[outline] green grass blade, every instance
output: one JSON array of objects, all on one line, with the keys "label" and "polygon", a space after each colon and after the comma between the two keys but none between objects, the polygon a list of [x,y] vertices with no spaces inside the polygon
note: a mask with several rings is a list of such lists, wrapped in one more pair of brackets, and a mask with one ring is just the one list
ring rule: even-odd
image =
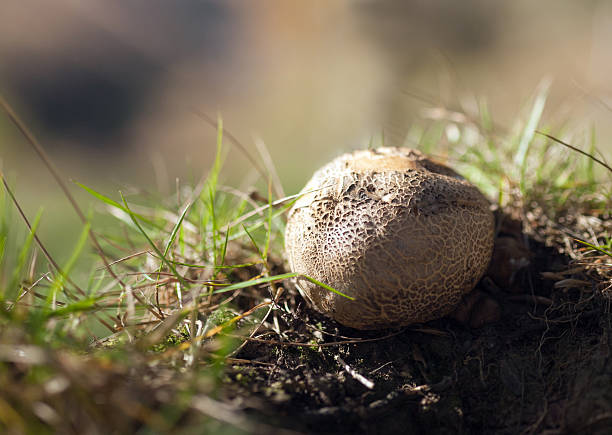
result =
[{"label": "green grass blade", "polygon": [[[202,269],[234,269],[248,267],[256,265],[262,262],[253,262],[240,264],[230,265],[205,265],[189,263],[172,260],[169,259],[167,260],[177,266],[182,266],[191,268]],[[155,254],[151,253],[154,258],[159,258]]]},{"label": "green grass blade", "polygon": [[254,238],[246,227],[243,224],[243,229],[246,234],[250,240],[252,244],[256,250],[260,258],[264,261],[265,261],[263,254],[261,250],[256,242]]},{"label": "green grass blade", "polygon": [[[272,219],[273,219],[283,214],[290,208],[291,208],[295,201],[293,201],[284,206],[272,215]],[[261,220],[248,227],[249,231],[253,231],[257,229],[263,225],[267,221]],[[243,223],[242,227],[244,232],[238,232],[229,239],[232,240],[238,239],[246,235],[245,226]],[[230,226],[228,229],[232,227]]]},{"label": "green grass blade", "polygon": [[0,234],[0,272],[2,269],[2,267],[8,239],[8,236],[5,234]]},{"label": "green grass blade", "polygon": [[209,203],[208,203],[211,226],[213,255],[213,262],[218,265],[218,249],[217,251],[218,244],[218,240],[219,232],[218,234],[217,215],[215,209],[215,192],[210,184],[208,187],[209,197]]},{"label": "green grass blade", "polygon": [[162,262],[166,264],[173,274],[179,281],[183,286],[186,286],[186,283],[182,276],[178,272],[174,266],[158,248],[153,241],[139,223],[137,219],[137,215],[132,212],[129,207],[125,198],[121,192],[120,193],[121,197],[128,214],[136,226],[160,258]]},{"label": "green grass blade", "polygon": [[91,195],[101,201],[128,214],[133,215],[137,217],[142,221],[148,224],[157,228],[161,228],[151,220],[144,216],[127,209],[126,207],[102,194],[88,187],[83,184],[76,181],[73,181],[75,184],[83,189]]},{"label": "green grass blade", "polygon": [[224,241],[221,252],[221,256],[220,260],[218,264],[215,264],[215,267],[219,269],[223,267],[224,265],[227,252],[227,247],[229,239],[230,230],[229,228],[227,232],[226,230]]},{"label": "green grass blade", "polygon": [[42,215],[42,209],[40,209],[37,214],[32,225],[32,229],[29,233],[21,249],[18,257],[17,264],[14,268],[11,280],[8,286],[5,299],[14,301],[17,299],[19,291],[21,277],[30,249]]},{"label": "green grass blade", "polygon": [[187,213],[191,208],[193,202],[190,202],[181,214],[177,222],[172,230],[164,251],[164,257],[166,257],[173,243],[185,217]]},{"label": "green grass blade", "polygon": [[221,169],[222,163],[221,154],[222,156],[223,134],[223,120],[219,115],[217,122],[217,144],[215,159],[211,173],[209,177],[209,185],[216,193],[218,178]]},{"label": "green grass blade", "polygon": [[55,278],[51,286],[51,289],[47,296],[47,306],[50,306],[58,293],[63,287],[66,279],[72,270],[84,247],[88,239],[91,225],[90,225],[89,221],[84,227],[80,235],[76,245],[68,261]]},{"label": "green grass blade", "polygon": [[47,318],[58,317],[64,317],[71,314],[87,312],[96,309],[96,304],[102,298],[86,298],[72,303],[66,306],[59,308],[47,313]]},{"label": "green grass blade", "polygon": [[268,198],[267,221],[267,227],[266,237],[263,254],[263,259],[266,263],[268,256],[269,251],[272,229],[272,217],[273,213],[272,204],[272,197],[271,178],[268,182]]},{"label": "green grass blade", "polygon": [[527,158],[536,130],[541,118],[546,102],[551,83],[550,79],[546,79],[541,82],[529,117],[520,139],[514,161],[520,175],[519,180],[521,191],[524,195],[525,191],[525,179],[527,171]]},{"label": "green grass blade", "polygon": [[518,168],[523,168],[525,165],[529,147],[533,139],[537,127],[540,121],[544,109],[551,84],[550,80],[546,79],[541,82],[527,122],[520,139],[514,161]]},{"label": "green grass blade", "polygon": [[306,275],[298,275],[301,277],[309,281],[326,289],[327,290],[337,294],[350,300],[355,300],[355,298],[339,291],[332,287],[317,280]]},{"label": "green grass blade", "polygon": [[612,252],[606,250],[600,247],[587,242],[580,239],[574,239],[578,242],[592,249],[612,258]]}]

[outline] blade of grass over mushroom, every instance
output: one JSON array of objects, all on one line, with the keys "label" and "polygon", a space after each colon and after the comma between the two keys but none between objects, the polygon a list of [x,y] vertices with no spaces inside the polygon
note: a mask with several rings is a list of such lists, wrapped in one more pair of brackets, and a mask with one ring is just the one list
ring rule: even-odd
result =
[{"label": "blade of grass over mushroom", "polygon": [[345,294],[319,281],[308,276],[294,272],[259,278],[230,285],[213,291],[214,294],[222,293],[252,286],[274,282],[296,277],[301,277],[332,292],[337,294],[350,300],[355,300],[355,298]]},{"label": "blade of grass over mushroom", "polygon": [[179,281],[184,287],[186,285],[185,281],[181,275],[178,272],[174,266],[159,249],[153,241],[139,223],[136,216],[130,209],[125,198],[121,192],[120,193],[121,197],[127,212],[138,229],[158,255],[162,261],[162,262],[166,264],[173,274]]},{"label": "blade of grass over mushroom", "polygon": [[[283,213],[287,210],[292,207],[295,202],[301,197],[307,194],[316,192],[324,189],[330,187],[330,185],[326,185],[321,187],[281,198],[271,203],[274,208],[284,203],[286,203],[284,207],[278,212],[273,215],[273,218]],[[223,230],[224,232],[228,228],[236,226],[256,215],[266,210],[269,206],[269,203],[254,209],[231,222],[226,225]],[[241,233],[234,238],[245,235]],[[262,224],[262,222],[258,222],[257,227]],[[251,227],[251,230],[255,229],[256,227]]]},{"label": "blade of grass over mushroom", "polygon": [[317,280],[306,275],[300,274],[296,275],[307,280],[327,290],[337,294],[350,300],[355,300],[356,298],[348,295],[328,285]]},{"label": "blade of grass over mushroom", "polygon": [[[293,201],[287,204],[286,204],[279,210],[272,214],[272,220],[283,214],[295,203]],[[261,219],[249,226],[248,227],[249,231],[253,231],[257,229],[266,224],[267,219]],[[229,240],[234,240],[239,239],[245,236],[246,232],[244,230],[245,226],[243,223],[242,227],[244,231],[239,231],[235,234],[231,236]],[[245,221],[246,219],[239,218],[238,220],[229,224],[224,228],[228,229],[240,223]],[[250,218],[255,214],[251,212],[245,215],[249,215]],[[268,207],[267,204],[264,209]]]},{"label": "blade of grass over mushroom", "polygon": [[[227,231],[229,229],[242,224],[249,219],[258,214],[268,209],[268,204],[248,212],[231,222],[226,225],[223,229],[223,231]],[[295,199],[289,203],[285,204],[281,209],[272,215],[272,219],[276,217],[283,214],[285,212],[292,206],[295,201]],[[259,220],[248,227],[252,230],[255,230],[264,224],[267,220]],[[244,236],[244,233],[238,232],[229,240],[233,240]]]}]

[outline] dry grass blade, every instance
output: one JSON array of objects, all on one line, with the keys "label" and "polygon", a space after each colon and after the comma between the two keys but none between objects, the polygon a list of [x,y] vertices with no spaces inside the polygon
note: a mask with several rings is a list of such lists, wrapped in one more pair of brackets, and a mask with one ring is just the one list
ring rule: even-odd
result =
[{"label": "dry grass blade", "polygon": [[371,390],[375,386],[374,382],[360,374],[347,363],[338,355],[336,355],[335,358],[338,362],[348,374],[367,388]]},{"label": "dry grass blade", "polygon": [[284,197],[285,193],[277,171],[269,151],[264,141],[260,138],[255,138],[255,144],[260,155],[273,182],[274,191],[276,196],[280,197]]},{"label": "dry grass blade", "polygon": [[401,334],[405,331],[403,329],[382,337],[372,338],[360,338],[338,341],[321,343],[311,342],[306,343],[289,341],[283,341],[263,339],[255,337],[246,337],[233,334],[225,334],[228,336],[258,343],[273,345],[292,347],[318,347],[323,348],[341,346],[349,344],[356,344],[376,342],[386,340]]},{"label": "dry grass blade", "polygon": [[[251,155],[246,148],[232,133],[225,129],[224,130],[224,135],[235,145],[242,151],[249,161],[256,169],[262,178],[266,179],[266,174],[265,172],[258,163]],[[211,117],[205,113],[194,107],[191,108],[192,113],[193,113],[202,119],[211,126],[216,129],[218,127],[218,123]]]},{"label": "dry grass blade", "polygon": [[[48,262],[51,264],[58,274],[65,276],[69,283],[75,287],[80,294],[84,296],[85,292],[66,274],[63,271],[56,261],[52,257],[36,233],[32,234],[39,248],[43,253]],[[5,189],[19,213],[31,233],[33,231],[32,226],[8,184],[3,174],[0,170],[0,178],[1,178]],[[70,296],[70,292],[66,293]]]},{"label": "dry grass blade", "polygon": [[588,153],[553,136],[549,134],[536,130],[535,133],[539,134],[546,137],[579,153],[591,159],[605,168],[612,173],[612,167],[605,162]]},{"label": "dry grass blade", "polygon": [[[17,115],[10,105],[5,100],[1,95],[0,98],[0,104],[10,119],[24,136],[40,158],[60,187],[68,200],[84,225],[87,224],[87,219],[73,196],[69,190],[66,184],[60,176],[59,172],[42,146],[34,136]],[[108,265],[108,261],[92,229],[89,229],[89,236],[110,274],[125,288],[125,285]]]},{"label": "dry grass blade", "polygon": [[[83,224],[87,225],[88,221],[78,204],[65,183],[60,176],[58,171],[47,154],[42,146],[17,115],[8,103],[0,95],[0,104],[11,120],[26,138],[28,142],[36,152],[56,181],[73,207]],[[90,239],[103,262],[107,271],[125,290],[126,285],[110,266],[107,258],[94,232],[90,227],[88,233]],[[133,296],[153,314],[159,318],[159,314],[149,304],[145,304],[137,295]]]}]

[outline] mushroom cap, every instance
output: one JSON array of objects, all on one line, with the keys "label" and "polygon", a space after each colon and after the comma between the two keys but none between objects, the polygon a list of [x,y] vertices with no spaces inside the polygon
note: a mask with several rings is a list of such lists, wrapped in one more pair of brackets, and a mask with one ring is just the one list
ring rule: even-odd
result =
[{"label": "mushroom cap", "polygon": [[317,310],[343,324],[357,329],[374,329],[401,326],[439,318],[451,312],[465,294],[472,290],[487,268],[493,249],[494,219],[487,200],[478,189],[448,167],[434,162],[421,153],[412,149],[387,147],[370,150],[362,150],[340,156],[316,171],[289,213],[285,234],[286,253],[291,271],[313,278],[355,298],[351,300],[323,288],[302,277],[296,279],[296,286]]}]

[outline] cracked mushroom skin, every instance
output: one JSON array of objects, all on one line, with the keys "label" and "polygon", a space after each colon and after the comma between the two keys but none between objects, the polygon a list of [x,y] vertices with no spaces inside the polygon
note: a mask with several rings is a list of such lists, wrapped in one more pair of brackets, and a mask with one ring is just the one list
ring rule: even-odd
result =
[{"label": "cracked mushroom skin", "polygon": [[351,300],[323,288],[302,277],[296,278],[296,284],[301,293],[319,311],[346,326],[361,329],[374,329],[394,327],[423,322],[442,317],[453,310],[464,295],[472,290],[486,270],[492,255],[494,232],[494,219],[487,200],[478,189],[448,167],[434,162],[420,152],[405,148],[380,148],[372,150],[362,150],[341,156],[316,171],[289,212],[285,234],[286,253],[290,270],[311,277],[355,298]]}]

